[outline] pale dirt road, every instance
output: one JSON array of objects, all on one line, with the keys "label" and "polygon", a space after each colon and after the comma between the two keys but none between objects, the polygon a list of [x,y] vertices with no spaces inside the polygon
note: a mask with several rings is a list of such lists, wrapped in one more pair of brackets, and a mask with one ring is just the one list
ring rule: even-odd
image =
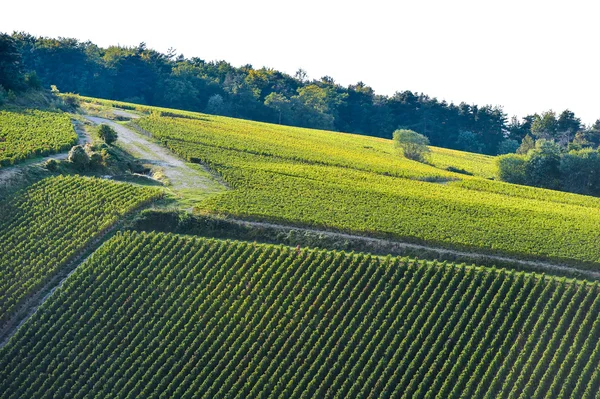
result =
[{"label": "pale dirt road", "polygon": [[[117,144],[144,163],[160,167],[170,183],[173,189],[207,189],[214,185],[214,183],[207,174],[190,166],[167,149],[153,142],[143,135],[136,132],[131,129],[107,119],[93,116],[85,116],[88,120],[95,124],[106,124],[113,128],[118,134]],[[200,168],[200,164],[196,167]]]}]

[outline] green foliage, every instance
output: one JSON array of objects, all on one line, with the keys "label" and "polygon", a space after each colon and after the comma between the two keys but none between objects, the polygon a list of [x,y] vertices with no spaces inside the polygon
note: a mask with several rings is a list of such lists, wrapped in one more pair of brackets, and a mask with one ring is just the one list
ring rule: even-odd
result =
[{"label": "green foliage", "polygon": [[122,216],[144,203],[159,196],[156,190],[103,180],[70,176],[58,176],[40,181],[0,203],[0,245],[3,249],[0,253],[0,273],[2,277],[0,284],[0,325],[10,317],[24,299],[35,293],[94,239],[101,235]]},{"label": "green foliage", "polygon": [[50,159],[45,162],[44,166],[47,170],[52,171],[56,171],[58,168],[59,162],[55,159]]},{"label": "green foliage", "polygon": [[[600,205],[598,199],[519,186],[453,173],[397,156],[390,141],[372,138],[203,115],[199,118],[169,118],[154,116],[140,119],[136,122],[166,146],[186,159],[206,165],[221,176],[232,189],[197,205],[199,209],[211,213],[390,238],[439,246],[513,255],[523,258],[553,259],[595,269],[600,263],[600,252],[598,248],[600,215],[596,212]],[[464,154],[468,164],[479,160],[467,158],[478,154]]]},{"label": "green foliage", "polygon": [[118,137],[117,133],[113,128],[106,124],[100,124],[98,127],[97,131],[99,136],[106,144],[111,145],[116,141]]},{"label": "green foliage", "polygon": [[503,181],[516,184],[526,184],[526,167],[527,161],[525,156],[517,154],[505,154],[507,155],[502,155],[497,158],[498,173],[498,177]]},{"label": "green foliage", "polygon": [[477,135],[470,131],[460,131],[456,143],[456,147],[457,149],[469,152],[482,152],[482,145]]},{"label": "green foliage", "polygon": [[567,191],[589,195],[600,195],[600,154],[596,151],[589,148],[584,150],[572,151],[562,155],[560,163],[561,188]]},{"label": "green foliage", "polygon": [[531,150],[535,148],[535,140],[530,135],[526,135],[523,139],[517,151],[518,154],[526,154]]},{"label": "green foliage", "polygon": [[247,119],[313,128],[327,129],[390,138],[396,127],[403,126],[427,136],[433,145],[455,148],[460,130],[469,130],[478,136],[481,150],[488,154],[495,154],[499,143],[503,138],[506,116],[500,107],[447,103],[426,95],[407,91],[398,92],[392,96],[377,95],[372,88],[361,82],[344,87],[329,76],[310,80],[304,70],[294,76],[269,68],[257,69],[248,64],[237,68],[225,61],[206,61],[196,57],[189,59],[155,51],[142,44],[133,47],[115,46],[102,48],[90,42],[80,42],[74,39],[37,37],[24,33],[15,33],[12,37],[18,50],[17,55],[22,56],[24,70],[36,72],[43,86],[57,85],[63,92],[81,93],[90,96],[193,111],[204,111],[211,114],[232,116]]},{"label": "green foliage", "polygon": [[504,139],[500,144],[498,148],[498,154],[505,154],[516,153],[520,146],[518,141],[517,141],[513,139]]},{"label": "green foliage", "polygon": [[15,112],[0,110],[0,166],[12,165],[31,157],[48,155],[58,152],[65,151],[78,141],[77,135],[67,114],[34,110],[27,110]]},{"label": "green foliage", "polygon": [[22,57],[18,49],[18,43],[14,38],[4,33],[0,33],[0,86],[4,87],[5,89],[18,91],[24,89],[25,85],[23,72]]},{"label": "green foliage", "polygon": [[411,130],[403,129],[398,129],[393,134],[393,138],[395,146],[401,149],[403,154],[406,158],[420,162],[424,162],[427,160],[427,156],[430,151],[428,147],[430,141],[424,136]]},{"label": "green foliage", "polygon": [[33,316],[0,352],[0,391],[7,397],[203,397],[277,398],[286,397],[427,397],[460,398],[508,397],[523,391],[530,397],[583,398],[586,391],[597,392],[599,381],[596,370],[600,357],[600,294],[597,284],[491,269],[413,261],[406,259],[180,236],[168,234],[123,232],[114,237],[88,259]]},{"label": "green foliage", "polygon": [[561,150],[559,146],[553,142],[541,139],[536,142],[536,148],[529,151],[527,156],[526,173],[526,184],[534,186],[555,189],[559,189],[560,185],[560,170]]},{"label": "green foliage", "polygon": [[83,171],[88,167],[89,163],[89,154],[85,151],[84,147],[80,145],[77,145],[72,147],[68,154],[67,160],[73,164],[76,169]]}]

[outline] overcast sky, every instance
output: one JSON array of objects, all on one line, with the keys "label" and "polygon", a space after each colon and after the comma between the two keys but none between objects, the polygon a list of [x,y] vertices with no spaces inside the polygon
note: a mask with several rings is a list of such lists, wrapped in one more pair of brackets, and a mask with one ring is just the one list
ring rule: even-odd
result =
[{"label": "overcast sky", "polygon": [[171,46],[187,57],[197,56],[206,60],[225,60],[235,65],[251,64],[256,68],[267,66],[292,74],[299,68],[305,69],[311,79],[329,75],[342,85],[363,81],[381,94],[392,94],[396,91],[409,90],[421,92],[449,101],[501,105],[508,114],[521,116],[550,109],[559,112],[568,107],[588,125],[600,117],[600,65],[598,61],[598,8],[589,0],[551,1],[413,0],[409,1],[375,0],[353,1],[213,0],[209,2],[176,0],[146,1],[105,0],[97,2],[62,0],[7,1],[0,14],[0,32],[25,31],[35,35],[72,37],[102,45],[136,45],[143,41],[151,48],[164,52]]}]

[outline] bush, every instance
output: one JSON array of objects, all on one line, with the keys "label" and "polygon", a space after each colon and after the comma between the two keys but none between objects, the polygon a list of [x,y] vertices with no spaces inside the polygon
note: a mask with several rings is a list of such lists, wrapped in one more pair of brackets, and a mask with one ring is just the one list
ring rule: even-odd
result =
[{"label": "bush", "polygon": [[526,173],[526,184],[533,186],[554,189],[559,189],[560,185],[560,173],[561,151],[559,146],[553,142],[542,139],[536,142],[536,148],[529,151],[527,156]]},{"label": "bush", "polygon": [[47,170],[52,171],[56,171],[58,167],[59,163],[56,159],[50,159],[45,162],[44,166]]},{"label": "bush", "polygon": [[398,129],[393,134],[393,139],[396,147],[400,148],[406,158],[421,162],[426,162],[426,158],[430,151],[429,146],[429,141],[427,137],[411,130],[403,129]]},{"label": "bush", "polygon": [[526,184],[526,156],[515,154],[506,154],[498,157],[496,161],[498,169],[498,176],[503,181],[516,184]]},{"label": "bush", "polygon": [[107,144],[111,145],[116,141],[118,136],[117,135],[116,131],[109,126],[105,124],[101,124],[98,128],[98,134],[101,139]]},{"label": "bush", "polygon": [[76,145],[69,151],[68,156],[68,161],[74,164],[76,168],[81,170],[87,168],[89,161],[89,157],[87,153],[84,148],[80,145]]},{"label": "bush", "polygon": [[80,99],[78,95],[71,93],[67,93],[63,95],[62,94],[61,98],[65,104],[67,106],[72,109],[76,109],[80,107]]}]

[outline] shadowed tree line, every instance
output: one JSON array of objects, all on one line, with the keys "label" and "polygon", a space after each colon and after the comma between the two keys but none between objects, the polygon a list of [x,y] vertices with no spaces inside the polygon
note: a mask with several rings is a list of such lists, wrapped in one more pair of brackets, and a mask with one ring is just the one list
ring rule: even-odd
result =
[{"label": "shadowed tree line", "polygon": [[587,130],[569,110],[556,117],[552,112],[510,120],[500,107],[448,103],[426,95],[409,91],[396,92],[393,96],[376,95],[372,88],[361,82],[344,87],[328,76],[310,80],[301,68],[294,76],[269,68],[254,69],[251,65],[235,67],[225,61],[206,61],[197,57],[187,58],[171,49],[165,54],[149,48],[143,43],[135,47],[114,46],[102,48],[88,41],[84,42],[75,39],[35,37],[19,31],[10,35],[0,35],[0,82],[4,92],[22,90],[28,87],[56,85],[62,92],[72,92],[88,96],[237,117],[247,119],[305,127],[327,129],[390,138],[396,129],[410,129],[427,137],[432,145],[469,151],[493,154],[514,152],[528,135],[537,134],[571,142],[577,138],[598,144],[600,139],[585,137],[578,133]]}]

